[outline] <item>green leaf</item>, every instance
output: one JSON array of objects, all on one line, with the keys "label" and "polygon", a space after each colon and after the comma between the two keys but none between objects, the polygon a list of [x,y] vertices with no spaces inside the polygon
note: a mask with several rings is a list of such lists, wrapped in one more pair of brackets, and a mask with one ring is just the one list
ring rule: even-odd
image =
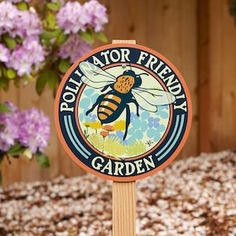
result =
[{"label": "green leaf", "polygon": [[46,85],[47,84],[48,84],[50,89],[53,90],[57,87],[60,81],[60,77],[57,73],[56,71],[50,70],[46,70],[40,73],[36,83],[36,90],[39,95],[42,93]]},{"label": "green leaf", "polygon": [[71,65],[68,59],[61,59],[58,66],[59,71],[63,73],[66,73],[68,69],[69,69]]},{"label": "green leaf", "polygon": [[0,63],[0,80],[3,75],[3,72],[4,68]]},{"label": "green leaf", "polygon": [[1,77],[0,80],[0,88],[1,88],[5,91],[7,91],[9,87],[9,79],[8,79],[5,77]]},{"label": "green leaf", "polygon": [[50,164],[48,156],[45,155],[45,154],[38,152],[40,153],[36,153],[35,156],[37,161],[42,168],[47,168],[51,165]]},{"label": "green leaf", "polygon": [[7,153],[11,156],[14,157],[16,157],[24,153],[24,152],[26,148],[19,144],[16,144],[14,145],[9,149]]},{"label": "green leaf", "polygon": [[0,113],[7,112],[11,112],[10,108],[5,104],[4,103],[0,103]]},{"label": "green leaf", "polygon": [[16,43],[15,39],[12,38],[6,35],[4,35],[3,38],[6,45],[9,49],[15,49],[16,47]]},{"label": "green leaf", "polygon": [[17,6],[18,9],[23,11],[24,10],[28,10],[29,9],[29,5],[25,2],[21,1],[23,2],[18,3]]},{"label": "green leaf", "polygon": [[[2,161],[3,161],[5,154],[4,152],[0,152],[0,166]],[[1,169],[1,168],[0,167],[0,169]]]},{"label": "green leaf", "polygon": [[6,74],[9,79],[14,79],[16,76],[17,75],[15,70],[11,69],[7,69]]},{"label": "green leaf", "polygon": [[46,40],[50,40],[54,38],[55,38],[55,36],[53,32],[51,31],[43,31],[41,35],[40,34],[41,39]]},{"label": "green leaf", "polygon": [[60,2],[54,2],[50,3],[46,3],[48,4],[46,5],[48,9],[54,11],[58,11],[59,10],[61,5]]},{"label": "green leaf", "polygon": [[18,77],[14,79],[14,85],[18,88],[19,88],[21,79]]},{"label": "green leaf", "polygon": [[46,85],[48,79],[48,75],[47,71],[44,71],[40,73],[38,78],[36,82],[36,90],[39,95],[41,95]]},{"label": "green leaf", "polygon": [[59,46],[63,44],[65,41],[66,43],[66,39],[67,40],[69,36],[65,34],[62,32],[58,35],[58,36],[56,40],[57,45]]},{"label": "green leaf", "polygon": [[58,37],[61,32],[61,30],[59,29],[55,29],[57,30],[51,30],[53,31],[47,30],[43,31],[43,32],[40,37],[42,38],[40,39],[49,40],[53,39],[57,37]]},{"label": "green leaf", "polygon": [[52,90],[59,84],[60,80],[60,76],[54,71],[50,70],[49,72],[48,70],[48,84],[50,89]]},{"label": "green leaf", "polygon": [[25,84],[27,84],[32,81],[35,81],[35,77],[31,74],[26,74],[21,78],[23,79]]},{"label": "green leaf", "polygon": [[46,25],[48,29],[52,29],[52,30],[57,28],[58,27],[57,24],[56,18],[55,14],[54,14],[50,12],[47,14],[46,21]]},{"label": "green leaf", "polygon": [[88,30],[84,32],[80,32],[79,34],[82,39],[88,43],[94,43],[93,31],[92,33],[92,31],[88,29]]},{"label": "green leaf", "polygon": [[108,42],[108,40],[106,36],[103,32],[99,32],[95,33],[97,39],[104,43]]}]

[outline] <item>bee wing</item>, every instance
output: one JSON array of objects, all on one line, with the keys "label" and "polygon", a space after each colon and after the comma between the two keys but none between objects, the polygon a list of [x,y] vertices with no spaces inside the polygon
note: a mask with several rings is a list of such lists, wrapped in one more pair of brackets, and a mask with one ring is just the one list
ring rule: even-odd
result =
[{"label": "bee wing", "polygon": [[81,71],[88,80],[94,83],[99,83],[104,82],[108,83],[108,82],[112,83],[115,82],[116,78],[116,77],[109,73],[103,70],[97,66],[87,61],[82,61],[84,62],[80,62],[79,67]]},{"label": "bee wing", "polygon": [[151,89],[145,88],[137,88],[134,90],[138,90],[138,93],[147,101],[151,104],[154,105],[158,106],[161,105],[167,105],[172,103],[175,102],[176,98],[175,97],[172,93],[164,91],[164,90],[159,89],[155,89],[149,88]]},{"label": "bee wing", "polygon": [[148,103],[147,99],[140,93],[141,92],[135,89],[133,89],[132,92],[133,95],[141,108],[148,111],[152,112],[156,112],[157,111],[157,107],[156,105],[152,105],[149,101]]},{"label": "bee wing", "polygon": [[85,76],[82,76],[81,79],[81,81],[90,87],[97,89],[99,89],[103,88],[108,85],[112,83],[113,82],[106,82],[102,81],[98,82],[94,82],[89,79]]}]

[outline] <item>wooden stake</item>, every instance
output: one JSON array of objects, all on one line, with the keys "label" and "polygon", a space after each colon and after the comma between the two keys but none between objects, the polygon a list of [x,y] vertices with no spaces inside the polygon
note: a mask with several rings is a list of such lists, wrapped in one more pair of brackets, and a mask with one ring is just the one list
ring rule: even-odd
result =
[{"label": "wooden stake", "polygon": [[112,191],[112,195],[113,213],[112,211],[113,224],[112,228],[113,236],[135,236],[136,234],[136,223],[135,225],[136,217],[136,183],[134,182],[129,182],[125,183],[119,182],[113,182]]},{"label": "wooden stake", "polygon": [[[113,236],[135,236],[136,234],[136,182],[125,182],[127,183],[119,182],[113,182],[112,189],[112,206],[113,204],[112,210],[113,208],[112,217],[112,230]],[[134,40],[113,40],[112,43],[127,43],[134,44],[137,42]]]}]

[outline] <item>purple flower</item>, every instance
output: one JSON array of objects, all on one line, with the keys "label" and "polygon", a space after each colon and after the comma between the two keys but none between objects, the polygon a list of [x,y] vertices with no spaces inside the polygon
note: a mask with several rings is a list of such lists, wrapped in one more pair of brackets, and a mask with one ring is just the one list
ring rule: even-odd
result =
[{"label": "purple flower", "polygon": [[17,108],[11,103],[6,103],[10,109],[12,111],[10,112],[4,113],[0,113],[0,152],[4,152],[8,150],[11,146],[15,144],[15,142],[18,138],[19,137],[18,126],[17,119],[18,121],[18,113],[19,115]]},{"label": "purple flower", "polygon": [[71,35],[65,43],[60,47],[59,54],[60,57],[66,59],[66,58],[70,58],[70,62],[73,63],[83,55],[90,50],[91,50],[91,46],[80,38],[78,35]]},{"label": "purple flower", "polygon": [[30,149],[33,154],[38,151],[42,151],[48,144],[49,137],[50,133],[50,122],[47,116],[46,116],[41,112],[34,108],[21,112],[11,103],[6,103],[12,112],[0,113],[0,152],[7,152],[12,145],[19,143],[23,146]]},{"label": "purple flower", "polygon": [[18,21],[16,23],[16,27],[15,34],[21,37],[39,36],[42,31],[42,25],[40,19],[38,15],[33,7],[30,7],[29,11],[19,11]]},{"label": "purple flower", "polygon": [[33,39],[35,38],[27,38],[29,39],[25,40],[23,46],[27,53],[26,53],[29,58],[29,61],[37,67],[39,66],[41,62],[43,62],[45,57],[45,53],[42,46],[39,42],[40,41]]},{"label": "purple flower", "polygon": [[22,2],[29,2],[31,0],[4,0],[7,2],[17,3]]},{"label": "purple flower", "polygon": [[42,46],[41,45],[38,41],[33,38],[28,38],[28,39],[24,41],[23,45],[18,47],[17,49],[13,51],[7,64],[7,68],[8,67],[12,68],[17,71],[18,76],[23,76],[24,74],[28,74],[32,73],[33,65],[37,70],[40,65],[40,63],[44,61],[45,53]]},{"label": "purple flower", "polygon": [[105,23],[106,24],[108,22],[108,18],[106,12],[106,7],[101,4],[96,0],[92,0],[90,1],[85,3],[84,6],[85,11],[87,16],[88,16],[88,21],[87,23],[93,27],[96,32],[98,32],[102,30]]},{"label": "purple flower", "polygon": [[43,150],[48,144],[48,142],[50,134],[50,122],[47,116],[46,116],[41,112],[34,108],[31,109],[27,110],[26,110],[20,113],[19,118],[19,141],[23,146],[28,147],[33,154],[37,152],[38,151],[43,151]]},{"label": "purple flower", "polygon": [[79,2],[67,2],[59,11],[57,15],[57,21],[59,26],[64,30],[65,34],[74,33],[78,33],[80,30],[85,31],[85,27],[89,19],[88,20],[88,16]]},{"label": "purple flower", "polygon": [[8,48],[7,48],[2,44],[0,44],[0,62],[7,62],[9,59],[10,53]]},{"label": "purple flower", "polygon": [[0,35],[7,33],[12,37],[20,36],[21,38],[32,36],[38,36],[42,31],[42,25],[40,19],[35,10],[32,6],[30,9],[25,11],[22,11],[18,9],[10,2],[5,2],[5,1],[0,3]]},{"label": "purple flower", "polygon": [[4,0],[7,2],[17,3],[22,2],[29,2],[31,0]]},{"label": "purple flower", "polygon": [[11,32],[14,28],[15,27],[16,19],[18,16],[18,11],[16,7],[9,2],[6,2],[4,1],[0,3],[0,35],[1,35],[7,32]]}]

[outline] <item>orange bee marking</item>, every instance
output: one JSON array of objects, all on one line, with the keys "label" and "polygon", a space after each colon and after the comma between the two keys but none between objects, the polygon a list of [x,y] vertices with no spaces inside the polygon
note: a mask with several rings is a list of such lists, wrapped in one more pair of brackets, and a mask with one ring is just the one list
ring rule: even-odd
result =
[{"label": "orange bee marking", "polygon": [[118,103],[122,102],[121,101],[121,100],[122,99],[117,96],[110,94],[109,94],[104,97],[104,98],[112,100],[117,102]]},{"label": "orange bee marking", "polygon": [[109,115],[107,115],[103,113],[99,113],[98,116],[100,120],[106,120],[108,116]]},{"label": "orange bee marking", "polygon": [[102,103],[101,101],[101,106],[105,106],[110,108],[114,111],[118,108],[117,105],[111,102],[107,101],[103,101]]},{"label": "orange bee marking", "polygon": [[99,107],[98,112],[103,112],[109,115],[110,115],[114,112],[104,107]]},{"label": "orange bee marking", "polygon": [[133,86],[135,82],[135,80],[133,76],[121,75],[123,76],[118,77],[116,83],[114,85],[114,89],[118,92],[124,94],[126,94],[130,92],[133,87]]}]

